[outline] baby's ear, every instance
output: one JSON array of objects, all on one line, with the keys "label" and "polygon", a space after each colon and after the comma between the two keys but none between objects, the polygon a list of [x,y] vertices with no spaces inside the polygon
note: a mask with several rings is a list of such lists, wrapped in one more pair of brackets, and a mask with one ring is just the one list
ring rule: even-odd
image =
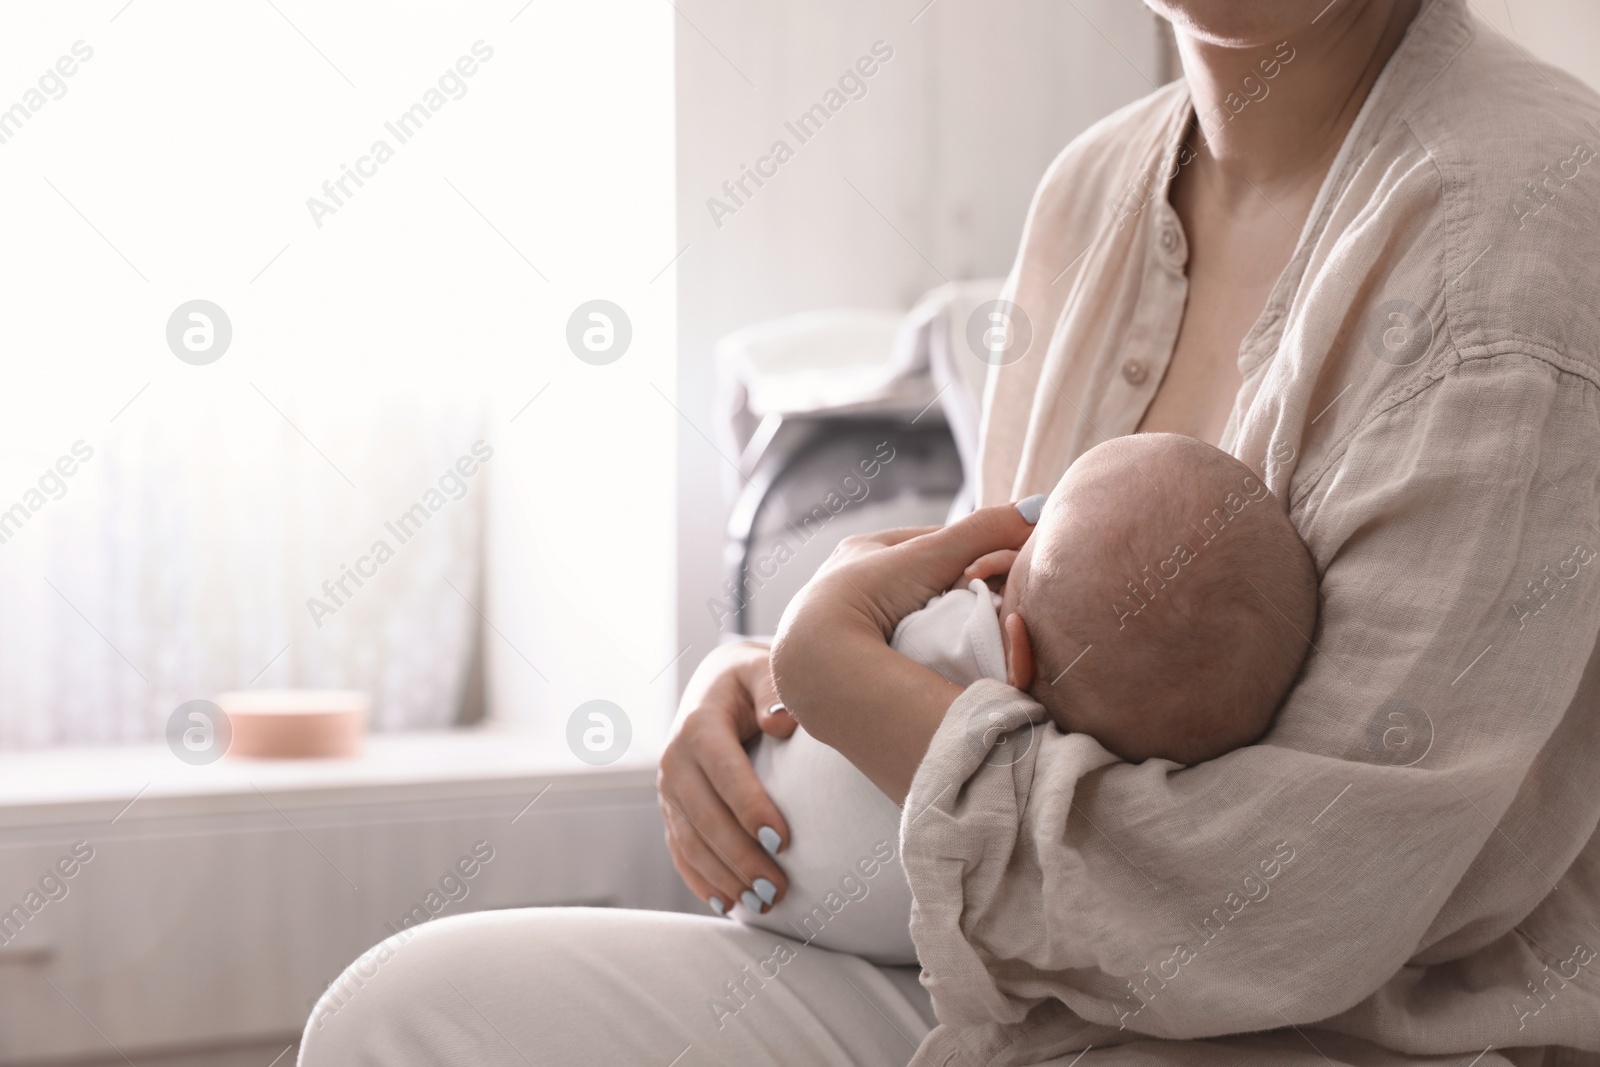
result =
[{"label": "baby's ear", "polygon": [[1014,612],[1006,617],[1003,623],[1006,639],[1007,684],[1023,692],[1028,692],[1035,682],[1036,672],[1034,656],[1025,622],[1020,613]]}]

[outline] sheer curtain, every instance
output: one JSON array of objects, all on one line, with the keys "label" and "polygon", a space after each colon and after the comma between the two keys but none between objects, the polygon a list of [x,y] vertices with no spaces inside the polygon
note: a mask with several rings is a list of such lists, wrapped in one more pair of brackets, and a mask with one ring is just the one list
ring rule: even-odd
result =
[{"label": "sheer curtain", "polygon": [[[357,494],[315,456],[287,421],[267,407],[267,418],[207,419],[168,433],[157,397],[144,398],[153,416],[83,446],[64,494],[27,519],[0,551],[0,747],[119,743],[159,739],[172,710],[185,701],[251,685],[357,688],[371,693],[375,729],[439,727],[454,721],[478,621],[466,598],[477,599],[484,489],[472,480],[404,543],[385,526],[421,499],[470,447],[480,429],[470,417],[392,417],[365,427],[368,449],[385,457],[381,464],[359,455],[347,465],[368,491]],[[379,567],[369,551],[382,540],[394,553]],[[348,575],[357,567],[372,574],[358,587]]]},{"label": "sheer curtain", "polygon": [[[672,7],[630,0],[600,8],[574,2],[394,10],[376,5],[114,5],[94,13],[40,5],[5,13],[0,63],[36,81],[40,106],[0,132],[0,193],[8,204],[0,437],[0,747],[155,741],[178,703],[248,686],[349,686],[371,692],[376,729],[439,727],[455,722],[481,662],[490,717],[561,740],[569,714],[586,699],[612,699],[630,715],[637,747],[654,743],[673,694],[674,285]],[[567,339],[574,312],[596,298],[622,309],[632,340],[615,361],[584,360]],[[185,351],[185,331],[204,326],[229,340],[216,358]],[[195,300],[222,313],[207,325],[186,315]]]}]

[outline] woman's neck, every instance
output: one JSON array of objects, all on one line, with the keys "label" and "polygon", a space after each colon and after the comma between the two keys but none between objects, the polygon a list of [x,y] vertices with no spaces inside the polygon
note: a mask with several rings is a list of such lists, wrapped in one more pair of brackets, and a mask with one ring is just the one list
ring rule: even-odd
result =
[{"label": "woman's neck", "polygon": [[1422,4],[1422,0],[1337,0],[1313,22],[1281,43],[1248,49],[1219,45],[1179,32],[1178,45],[1195,109],[1198,128],[1194,135],[1195,165],[1207,173],[1208,185],[1233,197],[1289,195],[1313,182],[1319,185],[1370,90]]}]

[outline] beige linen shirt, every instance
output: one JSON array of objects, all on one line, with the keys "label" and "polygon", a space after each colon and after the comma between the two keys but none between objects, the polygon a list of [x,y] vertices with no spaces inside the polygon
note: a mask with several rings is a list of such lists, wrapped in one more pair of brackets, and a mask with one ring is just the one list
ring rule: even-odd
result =
[{"label": "beige linen shirt", "polygon": [[[1161,760],[1123,764],[1086,735],[1057,733],[1034,701],[995,681],[975,683],[952,706],[915,778],[902,820],[903,856],[915,898],[912,931],[941,1025],[921,1046],[914,1064],[1398,1064],[1600,1064],[1600,585],[1600,100],[1570,77],[1530,60],[1456,0],[1434,0],[1419,15],[1371,93],[1326,179],[1291,260],[1237,357],[1244,380],[1221,444],[1263,474],[1312,550],[1321,580],[1321,617],[1303,675],[1264,741],[1187,770]],[[1186,301],[1185,235],[1165,196],[1192,105],[1179,82],[1109,117],[1065,149],[1038,189],[1008,292],[1036,333],[1026,353],[990,376],[981,457],[983,503],[1049,490],[1076,456],[1103,438],[1134,432],[1166,370]],[[1257,87],[1248,108],[1275,106]],[[1297,76],[1292,58],[1274,76]]]}]

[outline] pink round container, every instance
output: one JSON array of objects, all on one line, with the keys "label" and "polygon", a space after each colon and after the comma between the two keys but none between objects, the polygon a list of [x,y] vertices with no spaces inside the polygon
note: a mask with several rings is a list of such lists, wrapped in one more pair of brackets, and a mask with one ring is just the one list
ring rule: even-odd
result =
[{"label": "pink round container", "polygon": [[227,753],[229,757],[266,759],[353,758],[360,754],[370,704],[365,692],[348,690],[252,690],[222,693],[214,699],[229,719],[232,735]]}]

